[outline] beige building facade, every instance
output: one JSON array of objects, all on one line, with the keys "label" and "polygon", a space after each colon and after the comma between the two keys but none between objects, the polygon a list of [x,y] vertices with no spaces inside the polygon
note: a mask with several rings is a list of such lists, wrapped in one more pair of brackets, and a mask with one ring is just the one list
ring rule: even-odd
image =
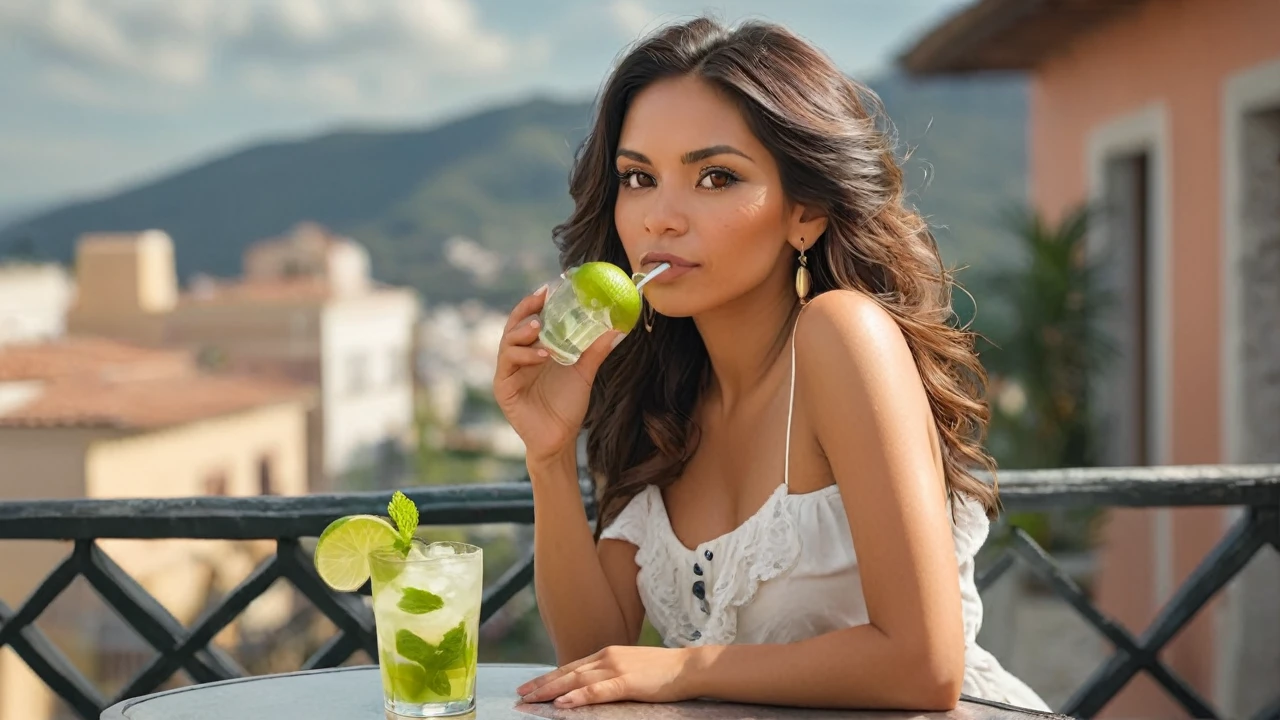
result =
[{"label": "beige building facade", "polygon": [[[188,353],[152,350],[99,339],[72,338],[0,349],[0,490],[5,500],[75,498],[175,497],[215,495],[303,494],[307,489],[306,419],[313,391],[297,384],[202,373]],[[216,541],[103,541],[98,546],[185,624],[192,623],[211,598],[232,589],[270,548],[253,544]],[[79,579],[40,616],[39,626],[81,671],[113,692],[152,655]],[[0,601],[17,608],[71,548],[65,542],[7,541],[0,544]],[[0,720],[39,720],[57,717],[60,703],[9,647],[0,651]],[[262,624],[281,623],[292,611],[292,598],[282,586],[253,605],[248,621]]]},{"label": "beige building facade", "polygon": [[414,416],[413,347],[419,308],[418,296],[410,289],[379,285],[370,278],[368,253],[362,246],[311,223],[300,223],[283,236],[262,241],[245,251],[243,277],[235,280],[195,277],[184,294],[177,291],[172,240],[161,231],[83,237],[77,250],[77,276],[81,286],[71,324],[71,331],[193,351],[203,366],[214,371],[280,377],[316,386],[320,400],[310,421],[310,487],[331,490],[353,471],[376,467],[384,453],[401,450],[411,441]]}]

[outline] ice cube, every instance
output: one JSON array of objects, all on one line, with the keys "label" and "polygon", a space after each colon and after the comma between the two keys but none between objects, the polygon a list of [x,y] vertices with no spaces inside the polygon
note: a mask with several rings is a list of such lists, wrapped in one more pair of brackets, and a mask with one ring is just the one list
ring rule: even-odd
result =
[{"label": "ice cube", "polygon": [[414,538],[408,553],[406,559],[412,561],[420,561],[429,558],[429,545],[418,538]]},{"label": "ice cube", "polygon": [[455,555],[456,551],[452,544],[441,542],[436,542],[427,546],[426,554],[428,558],[433,558],[451,556]]}]

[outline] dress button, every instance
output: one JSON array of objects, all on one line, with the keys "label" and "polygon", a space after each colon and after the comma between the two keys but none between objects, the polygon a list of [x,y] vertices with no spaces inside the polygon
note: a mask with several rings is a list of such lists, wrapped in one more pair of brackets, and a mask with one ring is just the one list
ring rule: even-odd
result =
[{"label": "dress button", "polygon": [[700,600],[705,599],[705,586],[703,581],[700,580],[693,583],[692,590],[693,595]]},{"label": "dress button", "polygon": [[700,631],[696,630],[691,634],[691,639],[696,640],[700,639],[702,635]]},{"label": "dress button", "polygon": [[713,553],[709,549],[704,551],[704,556],[707,561],[711,561],[713,558]]},{"label": "dress button", "polygon": [[699,564],[695,563],[693,566],[693,571],[695,575],[701,576],[703,575],[703,571]]}]

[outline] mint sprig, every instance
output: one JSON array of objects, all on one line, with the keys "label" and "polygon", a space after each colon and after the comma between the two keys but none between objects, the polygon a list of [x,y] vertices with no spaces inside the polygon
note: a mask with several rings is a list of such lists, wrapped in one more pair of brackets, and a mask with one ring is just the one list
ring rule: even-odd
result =
[{"label": "mint sprig", "polygon": [[403,556],[407,556],[419,522],[419,514],[414,502],[398,490],[393,495],[388,505],[388,515],[396,527],[399,537],[394,546]]},{"label": "mint sprig", "polygon": [[429,613],[443,608],[444,602],[441,597],[431,592],[410,587],[405,587],[402,592],[402,596],[397,606],[400,610],[410,614],[419,615]]},{"label": "mint sprig", "polygon": [[450,682],[446,671],[464,668],[474,657],[474,649],[467,642],[465,620],[447,632],[438,645],[433,645],[407,629],[400,629],[395,636],[396,653],[422,667],[426,675],[426,686],[436,695],[448,695],[450,691]]}]

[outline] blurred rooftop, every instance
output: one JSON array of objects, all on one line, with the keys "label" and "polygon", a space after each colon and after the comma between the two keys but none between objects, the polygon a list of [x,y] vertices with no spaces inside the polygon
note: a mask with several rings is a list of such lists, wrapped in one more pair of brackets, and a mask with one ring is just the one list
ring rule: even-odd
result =
[{"label": "blurred rooftop", "polygon": [[78,337],[41,343],[9,346],[0,351],[0,390],[8,389],[0,399],[0,427],[107,427],[119,429],[152,429],[230,414],[258,407],[307,399],[312,391],[301,385],[277,379],[206,374],[199,370],[190,354],[181,351],[144,348],[104,339]]},{"label": "blurred rooftop", "polygon": [[1072,41],[1112,18],[1141,4],[1143,0],[977,0],[931,28],[900,57],[901,64],[908,72],[922,74],[955,74],[979,71],[1027,71],[1045,59],[1060,52]]}]

